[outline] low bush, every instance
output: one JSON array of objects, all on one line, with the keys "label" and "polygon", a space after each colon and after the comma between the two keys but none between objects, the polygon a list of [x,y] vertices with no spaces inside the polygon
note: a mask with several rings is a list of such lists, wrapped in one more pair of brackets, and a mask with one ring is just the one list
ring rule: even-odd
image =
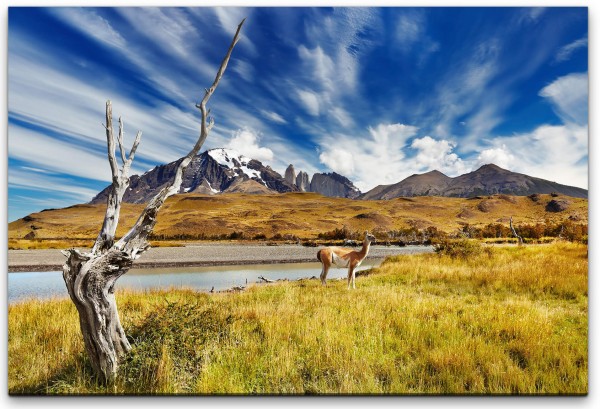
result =
[{"label": "low bush", "polygon": [[482,247],[479,241],[466,239],[455,239],[457,240],[446,239],[434,243],[434,250],[437,254],[449,256],[453,258],[467,259],[479,255],[482,251]]}]

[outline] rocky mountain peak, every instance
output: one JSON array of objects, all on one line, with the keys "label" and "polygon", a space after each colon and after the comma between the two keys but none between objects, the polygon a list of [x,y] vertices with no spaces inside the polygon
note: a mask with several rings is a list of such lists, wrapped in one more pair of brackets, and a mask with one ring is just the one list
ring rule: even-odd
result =
[{"label": "rocky mountain peak", "polygon": [[287,182],[293,185],[296,184],[296,173],[293,164],[290,164],[286,169],[284,177]]},{"label": "rocky mountain peak", "polygon": [[359,189],[347,178],[334,172],[332,173],[316,173],[314,174],[310,183],[310,191],[313,192],[319,193],[325,196],[351,198],[357,198],[361,193]]},{"label": "rocky mountain peak", "polygon": [[[195,156],[183,174],[183,179],[179,193],[192,193],[213,194],[229,192],[236,192],[257,194],[262,193],[286,192],[299,191],[296,186],[285,181],[281,175],[269,167],[265,166],[259,161],[247,157],[232,149],[218,148],[205,151],[199,155]],[[140,176],[134,175],[130,177],[130,186],[124,196],[123,201],[131,203],[145,203],[150,199],[163,187],[172,180],[180,160],[166,164],[158,166]],[[106,202],[110,186],[99,193],[91,202],[92,204]]]},{"label": "rocky mountain peak", "polygon": [[300,171],[297,176],[296,179],[296,185],[299,189],[299,190],[303,192],[307,192],[310,191],[310,184],[309,177],[307,173],[303,171]]}]

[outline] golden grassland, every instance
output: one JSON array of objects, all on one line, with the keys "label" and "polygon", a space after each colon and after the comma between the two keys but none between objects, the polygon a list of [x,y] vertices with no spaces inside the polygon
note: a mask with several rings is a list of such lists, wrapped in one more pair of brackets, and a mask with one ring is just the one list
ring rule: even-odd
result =
[{"label": "golden grassland", "polygon": [[208,294],[182,289],[148,293],[117,292],[120,315],[133,347],[121,366],[117,382],[109,387],[96,383],[84,352],[75,309],[69,300],[30,301],[9,306],[8,385],[10,394],[347,394],[586,394],[588,390],[588,272],[587,245],[560,242],[547,245],[487,247],[477,255],[464,259],[435,254],[400,256],[387,259],[380,267],[357,279],[357,290],[347,290],[344,281],[331,281],[324,288],[315,279],[253,286],[243,292]]},{"label": "golden grassland", "polygon": [[[153,241],[152,245],[176,245],[182,236],[208,238],[242,231],[247,239],[262,235],[268,238],[278,235],[289,235],[304,239],[314,239],[320,234],[345,226],[351,231],[377,230],[386,231],[409,228],[424,229],[431,226],[448,233],[458,230],[466,223],[476,227],[499,222],[508,226],[509,217],[513,216],[515,224],[558,223],[569,219],[588,224],[588,199],[560,197],[570,202],[568,209],[557,213],[547,212],[545,206],[553,198],[549,195],[541,195],[537,202],[525,196],[496,195],[472,198],[418,197],[376,201],[366,201],[326,197],[313,193],[289,193],[269,195],[232,194],[211,196],[196,194],[183,194],[170,197],[159,214],[154,233],[172,242]],[[62,248],[88,245],[97,235],[104,216],[105,205],[77,205],[68,208],[42,211],[8,224],[9,248]],[[117,236],[121,236],[134,224],[144,205],[123,204]],[[24,239],[29,233],[35,240]]]}]

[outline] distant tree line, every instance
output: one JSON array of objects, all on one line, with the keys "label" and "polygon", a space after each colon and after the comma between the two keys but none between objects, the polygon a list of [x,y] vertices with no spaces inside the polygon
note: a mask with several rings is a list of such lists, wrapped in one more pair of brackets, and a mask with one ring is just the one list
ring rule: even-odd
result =
[{"label": "distant tree line", "polygon": [[[434,241],[451,238],[495,239],[500,242],[510,242],[514,237],[508,225],[500,223],[491,223],[480,227],[463,222],[462,226],[449,234],[433,226],[422,228],[412,227],[390,230],[376,228],[371,232],[378,238],[378,244],[399,245],[413,245],[430,244]],[[515,224],[515,228],[519,235],[527,242],[540,242],[545,238],[559,238],[570,241],[587,243],[588,231],[588,225],[571,220],[530,224]],[[310,240],[290,233],[276,233],[269,236],[263,233],[252,234],[235,230],[230,232],[217,234],[195,233],[168,234],[160,233],[152,233],[149,238],[156,241],[167,240],[202,241],[207,240],[217,241],[224,240],[291,241],[296,242]],[[344,226],[329,231],[318,233],[316,240],[325,241],[343,241],[360,243],[365,232],[348,228],[350,227]]]}]

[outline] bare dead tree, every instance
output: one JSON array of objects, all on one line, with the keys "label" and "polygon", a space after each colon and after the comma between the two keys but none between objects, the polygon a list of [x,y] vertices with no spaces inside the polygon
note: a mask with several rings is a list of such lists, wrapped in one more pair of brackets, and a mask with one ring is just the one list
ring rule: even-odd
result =
[{"label": "bare dead tree", "polygon": [[214,124],[214,120],[208,116],[210,112],[206,105],[217,87],[225,71],[245,20],[243,20],[238,26],[230,46],[220,66],[212,86],[206,90],[201,102],[195,105],[201,112],[201,124],[200,133],[196,143],[187,155],[180,160],[174,179],[151,199],[132,228],[119,240],[115,243],[115,234],[119,220],[120,209],[123,196],[129,185],[129,171],[141,138],[141,131],[137,135],[128,156],[123,145],[124,131],[123,121],[119,117],[119,130],[117,138],[122,165],[119,169],[115,152],[115,140],[113,132],[111,101],[106,102],[106,131],[109,163],[112,175],[112,183],[103,224],[90,253],[72,249],[61,251],[68,258],[63,267],[63,277],[70,296],[79,314],[80,326],[86,350],[94,370],[102,381],[111,382],[115,379],[120,358],[132,349],[120,322],[114,293],[116,280],[132,268],[133,261],[149,248],[148,237],[156,223],[158,213],[167,198],[179,191],[184,171],[201,148]]},{"label": "bare dead tree", "polygon": [[510,228],[513,234],[518,240],[518,245],[521,246],[525,243],[523,243],[523,238],[519,235],[517,233],[514,227],[513,228],[512,217],[511,215],[509,223],[510,227]]}]

